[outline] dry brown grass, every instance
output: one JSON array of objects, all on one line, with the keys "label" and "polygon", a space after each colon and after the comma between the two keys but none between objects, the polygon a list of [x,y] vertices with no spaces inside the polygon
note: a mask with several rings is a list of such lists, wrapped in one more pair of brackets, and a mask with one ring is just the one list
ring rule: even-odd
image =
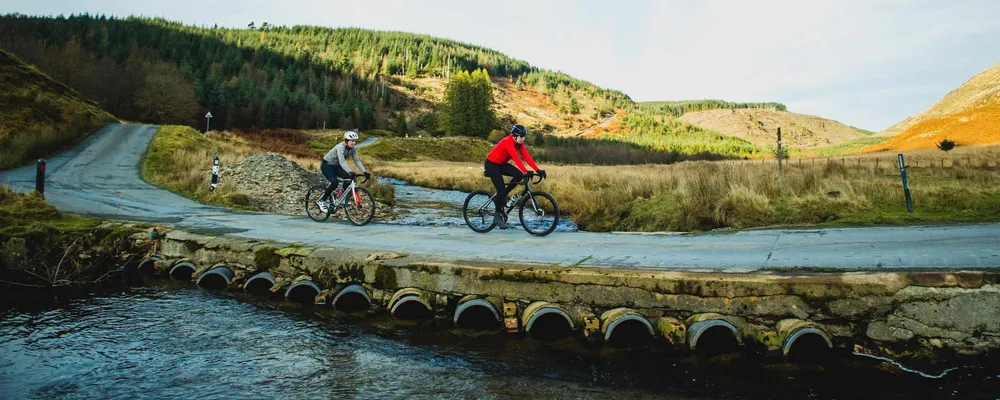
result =
[{"label": "dry brown grass", "polygon": [[[843,225],[1000,220],[1000,172],[994,167],[915,168],[908,173],[917,212],[910,214],[905,211],[898,168],[885,162],[876,170],[872,164],[823,163],[786,166],[782,180],[778,183],[776,166],[771,159],[769,163],[743,162],[686,162],[670,165],[644,165],[624,167],[580,166],[544,166],[551,178],[535,188],[553,193],[564,211],[583,229],[594,231],[626,230],[645,231],[678,230],[706,230],[725,227],[744,228],[778,225],[821,224]],[[457,190],[492,189],[488,179],[482,176],[482,164],[435,162],[386,163],[377,167],[377,173],[406,180],[421,186]]]}]

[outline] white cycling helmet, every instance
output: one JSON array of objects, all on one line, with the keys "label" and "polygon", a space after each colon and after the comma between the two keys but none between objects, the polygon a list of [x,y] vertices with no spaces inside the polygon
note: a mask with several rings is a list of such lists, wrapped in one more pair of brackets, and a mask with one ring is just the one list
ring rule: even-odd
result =
[{"label": "white cycling helmet", "polygon": [[356,140],[358,139],[358,135],[356,132],[352,131],[345,131],[344,136],[345,140]]}]

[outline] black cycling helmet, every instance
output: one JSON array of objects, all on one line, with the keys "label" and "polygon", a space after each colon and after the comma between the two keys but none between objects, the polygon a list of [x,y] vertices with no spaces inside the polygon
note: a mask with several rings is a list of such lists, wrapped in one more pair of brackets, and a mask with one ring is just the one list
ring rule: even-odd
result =
[{"label": "black cycling helmet", "polygon": [[523,137],[521,138],[526,137],[527,132],[526,128],[522,125],[518,124],[515,124],[511,129],[510,133],[513,135]]}]

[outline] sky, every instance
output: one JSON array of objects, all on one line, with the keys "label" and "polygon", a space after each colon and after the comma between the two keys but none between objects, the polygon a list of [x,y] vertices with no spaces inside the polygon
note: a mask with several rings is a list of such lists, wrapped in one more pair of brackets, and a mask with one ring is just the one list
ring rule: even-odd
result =
[{"label": "sky", "polygon": [[81,13],[159,17],[199,26],[245,27],[250,23],[352,27],[420,33],[487,47],[541,68],[560,71],[603,87],[624,91],[636,101],[714,99],[742,102],[771,101],[787,104],[789,111],[820,116],[877,132],[927,108],[962,83],[1000,61],[1000,0],[913,0],[871,1],[849,0],[660,1],[522,0],[480,2],[439,0],[282,1],[104,0],[0,0],[0,13],[51,15]]}]

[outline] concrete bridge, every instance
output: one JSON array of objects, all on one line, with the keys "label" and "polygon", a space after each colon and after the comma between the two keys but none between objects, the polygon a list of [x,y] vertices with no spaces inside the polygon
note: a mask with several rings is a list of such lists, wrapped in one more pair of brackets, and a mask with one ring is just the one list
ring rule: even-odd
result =
[{"label": "concrete bridge", "polygon": [[[447,259],[423,255],[379,252],[350,248],[317,247],[172,230],[156,241],[159,254],[144,261],[139,270],[194,283],[209,289],[245,290],[253,295],[334,308],[342,311],[385,312],[398,319],[434,319],[459,328],[502,330],[547,341],[577,334],[592,342],[616,346],[667,346],[684,351],[713,354],[742,348],[777,357],[826,357],[844,351],[899,358],[935,359],[960,355],[986,355],[1000,346],[1000,273],[988,271],[786,272],[771,271],[725,272],[634,269],[575,266],[546,266]],[[143,233],[136,240],[149,240]]]}]

